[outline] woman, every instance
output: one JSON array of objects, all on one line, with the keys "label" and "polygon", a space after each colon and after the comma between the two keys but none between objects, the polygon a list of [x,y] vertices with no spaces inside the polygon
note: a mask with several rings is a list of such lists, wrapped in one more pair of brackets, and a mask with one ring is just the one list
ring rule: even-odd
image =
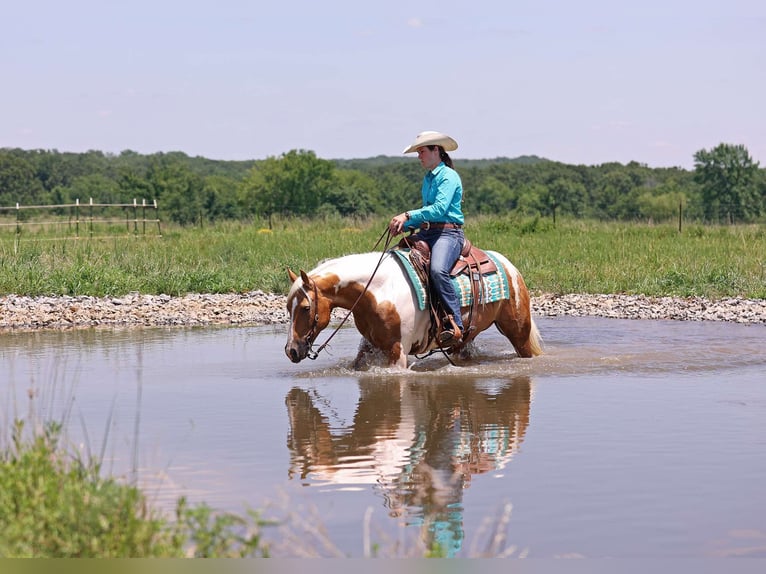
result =
[{"label": "woman", "polygon": [[424,131],[417,136],[414,143],[405,149],[403,153],[417,152],[421,165],[427,170],[421,188],[423,207],[396,215],[390,220],[389,229],[394,236],[409,228],[420,228],[418,238],[424,240],[431,247],[430,279],[447,315],[444,320],[440,339],[441,345],[450,346],[462,339],[463,327],[459,300],[449,273],[460,255],[464,241],[462,203],[462,185],[460,177],[453,167],[453,163],[447,152],[457,149],[457,142],[447,135],[433,131]]}]

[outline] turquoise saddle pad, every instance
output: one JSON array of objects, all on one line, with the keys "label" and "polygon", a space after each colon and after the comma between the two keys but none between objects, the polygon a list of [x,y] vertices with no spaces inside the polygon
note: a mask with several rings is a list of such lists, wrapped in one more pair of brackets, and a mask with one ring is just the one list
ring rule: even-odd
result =
[{"label": "turquoise saddle pad", "polygon": [[[486,251],[487,255],[495,264],[498,271],[482,276],[482,289],[480,293],[481,299],[478,304],[484,304],[510,298],[510,292],[507,275],[503,266],[492,252]],[[426,310],[429,305],[429,296],[426,288],[418,276],[410,259],[410,249],[404,248],[397,248],[389,250],[401,264],[415,292],[420,310]],[[453,285],[460,300],[461,307],[473,305],[473,299],[469,276],[464,273],[452,278]]]}]

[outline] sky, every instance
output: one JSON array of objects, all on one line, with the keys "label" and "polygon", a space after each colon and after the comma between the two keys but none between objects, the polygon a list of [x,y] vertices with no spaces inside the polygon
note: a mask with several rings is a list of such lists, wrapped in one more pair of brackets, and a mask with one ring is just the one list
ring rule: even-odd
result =
[{"label": "sky", "polygon": [[563,163],[589,165],[635,161],[653,167],[693,168],[695,152],[725,143],[745,146],[753,159],[766,168],[766,3],[762,0],[577,0],[400,1],[290,0],[28,0],[5,3],[0,18],[0,148],[45,149],[69,152],[132,150],[143,154],[177,151],[223,161],[274,158],[295,149],[308,150],[327,160],[400,155],[421,130],[443,131],[457,140],[460,148],[450,154],[455,160],[535,155]]}]

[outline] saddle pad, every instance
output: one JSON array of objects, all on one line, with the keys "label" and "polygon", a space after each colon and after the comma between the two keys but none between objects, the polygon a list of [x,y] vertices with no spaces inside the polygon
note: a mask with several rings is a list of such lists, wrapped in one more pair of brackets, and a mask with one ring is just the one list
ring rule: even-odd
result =
[{"label": "saddle pad", "polygon": [[[497,267],[497,271],[482,276],[482,284],[480,305],[510,298],[508,279],[504,268],[492,252],[486,251],[487,255],[491,258]],[[396,248],[388,251],[394,254],[404,270],[415,292],[420,310],[426,310],[429,306],[429,299],[427,289],[418,276],[410,259],[410,249],[404,248]],[[452,278],[453,285],[460,300],[461,307],[470,306],[473,302],[470,277],[465,273]]]}]

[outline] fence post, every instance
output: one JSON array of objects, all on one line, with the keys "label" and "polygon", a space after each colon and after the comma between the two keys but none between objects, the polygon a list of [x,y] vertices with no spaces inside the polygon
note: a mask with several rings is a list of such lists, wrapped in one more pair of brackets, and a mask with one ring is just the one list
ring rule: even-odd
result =
[{"label": "fence post", "polygon": [[160,237],[162,236],[161,232],[159,215],[158,206],[156,198],[153,200],[154,204],[155,214],[157,222],[158,229],[158,233]]},{"label": "fence post", "polygon": [[16,219],[16,233],[14,243],[14,255],[18,254],[18,248],[20,240],[20,207],[18,201],[16,204],[16,210],[17,214]]}]

